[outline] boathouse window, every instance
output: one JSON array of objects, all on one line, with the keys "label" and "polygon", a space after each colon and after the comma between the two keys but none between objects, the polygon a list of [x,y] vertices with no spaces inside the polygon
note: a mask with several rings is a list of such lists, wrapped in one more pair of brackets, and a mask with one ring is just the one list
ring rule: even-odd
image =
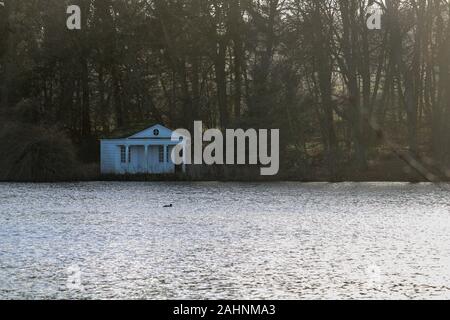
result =
[{"label": "boathouse window", "polygon": [[121,163],[126,163],[126,148],[125,146],[121,146],[120,149]]},{"label": "boathouse window", "polygon": [[159,146],[159,161],[160,163],[164,163],[164,146]]},{"label": "boathouse window", "polygon": [[166,162],[169,163],[171,162],[171,154],[170,150],[171,150],[169,146],[167,146],[166,153]]}]

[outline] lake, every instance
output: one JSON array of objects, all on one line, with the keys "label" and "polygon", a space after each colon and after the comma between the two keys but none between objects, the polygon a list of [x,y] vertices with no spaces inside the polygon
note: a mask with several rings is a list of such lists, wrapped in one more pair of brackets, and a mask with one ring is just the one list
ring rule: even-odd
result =
[{"label": "lake", "polygon": [[[336,299],[354,298],[371,299],[450,298],[450,185],[390,183],[187,183],[114,183],[95,182],[63,184],[0,184],[0,299],[254,299]],[[173,204],[173,208],[162,208],[168,204]]]}]

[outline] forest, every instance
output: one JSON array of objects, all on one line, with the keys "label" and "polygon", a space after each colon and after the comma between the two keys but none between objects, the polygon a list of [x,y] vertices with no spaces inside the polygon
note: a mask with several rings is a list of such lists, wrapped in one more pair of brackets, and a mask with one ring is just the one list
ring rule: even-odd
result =
[{"label": "forest", "polygon": [[[445,0],[71,0],[5,0],[0,12],[0,181],[47,181],[98,178],[99,138],[123,136],[157,123],[173,128],[192,128],[194,121],[199,120],[209,128],[249,128],[280,129],[280,172],[277,179],[311,181],[376,180],[436,181],[450,179],[450,2]],[[68,5],[77,5],[81,8],[82,30],[68,30],[66,25]],[[379,7],[382,14],[382,29],[370,30],[367,26],[368,11],[373,6]],[[219,179],[235,179],[237,172],[220,170]]]}]

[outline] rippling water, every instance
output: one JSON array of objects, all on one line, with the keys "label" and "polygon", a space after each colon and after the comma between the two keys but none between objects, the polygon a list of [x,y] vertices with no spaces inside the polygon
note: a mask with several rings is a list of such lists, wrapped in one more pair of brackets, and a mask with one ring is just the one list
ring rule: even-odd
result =
[{"label": "rippling water", "polygon": [[[0,184],[0,298],[38,299],[80,298],[95,299],[245,299],[416,298],[450,298],[450,185],[373,183],[313,184],[287,183],[257,184],[212,183],[80,183],[76,184]],[[174,203],[174,208],[161,208],[167,203]]]}]

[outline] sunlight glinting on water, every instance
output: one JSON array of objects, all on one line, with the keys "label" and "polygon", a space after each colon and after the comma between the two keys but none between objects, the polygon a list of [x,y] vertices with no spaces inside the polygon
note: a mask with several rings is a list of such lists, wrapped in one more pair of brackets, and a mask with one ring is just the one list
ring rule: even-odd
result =
[{"label": "sunlight glinting on water", "polygon": [[[449,188],[445,185],[392,183],[332,184],[268,183],[264,184],[208,183],[79,183],[75,184],[0,184],[0,298],[95,298],[198,299],[397,298],[450,298],[450,221]],[[162,208],[166,203],[174,203],[174,208]]]}]

